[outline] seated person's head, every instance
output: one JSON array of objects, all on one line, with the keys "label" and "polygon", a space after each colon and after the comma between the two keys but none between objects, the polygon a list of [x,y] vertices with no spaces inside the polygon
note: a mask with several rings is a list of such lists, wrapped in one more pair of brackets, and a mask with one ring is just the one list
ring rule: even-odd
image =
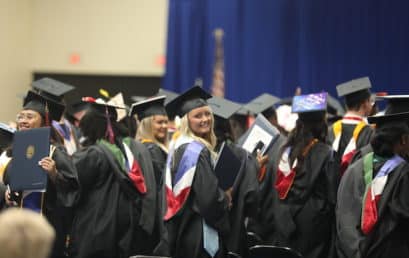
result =
[{"label": "seated person's head", "polygon": [[5,211],[0,214],[0,257],[5,258],[45,258],[49,255],[55,236],[54,230],[44,217],[39,214],[32,211],[22,209],[12,208]]}]

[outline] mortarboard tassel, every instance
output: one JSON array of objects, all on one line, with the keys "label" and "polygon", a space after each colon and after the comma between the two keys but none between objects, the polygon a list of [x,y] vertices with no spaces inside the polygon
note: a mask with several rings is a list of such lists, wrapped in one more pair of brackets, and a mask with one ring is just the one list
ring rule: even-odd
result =
[{"label": "mortarboard tassel", "polygon": [[46,101],[45,106],[45,124],[48,128],[50,126],[50,122],[49,113],[48,103]]},{"label": "mortarboard tassel", "polygon": [[108,107],[106,107],[106,115],[107,123],[106,136],[111,144],[114,144],[114,141],[115,137],[111,122],[110,117],[108,110]]}]

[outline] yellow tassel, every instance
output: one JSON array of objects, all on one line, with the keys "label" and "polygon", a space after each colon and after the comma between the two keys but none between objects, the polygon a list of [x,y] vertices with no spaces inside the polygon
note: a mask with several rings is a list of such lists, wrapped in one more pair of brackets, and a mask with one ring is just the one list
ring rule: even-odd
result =
[{"label": "yellow tassel", "polygon": [[102,88],[99,89],[99,94],[104,97],[108,99],[110,98],[110,95],[108,91]]}]

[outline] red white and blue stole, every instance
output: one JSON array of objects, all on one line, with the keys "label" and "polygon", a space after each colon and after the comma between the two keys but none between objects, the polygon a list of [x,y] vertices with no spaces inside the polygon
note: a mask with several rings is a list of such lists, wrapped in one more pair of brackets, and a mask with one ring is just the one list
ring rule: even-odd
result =
[{"label": "red white and blue stole", "polygon": [[[290,158],[291,148],[287,147],[284,151],[281,157],[277,170],[277,177],[275,183],[275,187],[277,192],[280,199],[285,199],[289,192],[294,181],[296,174],[297,158],[290,166]],[[319,141],[314,138],[310,142],[307,146],[305,146],[303,150],[302,155],[304,158],[308,154],[309,150]]]},{"label": "red white and blue stole", "polygon": [[333,124],[334,141],[332,147],[334,151],[338,152],[341,136],[342,138],[342,124],[356,125],[353,134],[342,155],[340,167],[341,176],[343,174],[349,165],[356,151],[356,145],[359,135],[362,130],[367,124],[362,117],[348,114],[338,121]]},{"label": "red white and blue stole", "polygon": [[[194,176],[196,171],[196,167],[200,154],[204,147],[204,145],[186,136],[180,136],[176,141],[169,153],[166,166],[165,175],[166,194],[167,202],[167,211],[164,218],[168,220],[174,216],[184,205],[189,195]],[[183,154],[176,171],[173,181],[172,182],[171,168],[174,151],[184,144],[188,144]]]},{"label": "red white and blue stole", "polygon": [[362,211],[361,218],[361,229],[364,234],[369,234],[372,230],[376,224],[378,219],[378,212],[377,205],[381,197],[383,191],[387,182],[389,174],[391,174],[397,166],[404,162],[404,159],[397,155],[386,161],[374,178],[373,177],[373,169],[374,153],[372,152],[364,156],[363,160],[364,164],[364,178],[366,189],[363,199]]},{"label": "red white and blue stole", "polygon": [[112,144],[105,140],[99,140],[98,143],[103,145],[108,148],[118,162],[122,170],[125,171],[133,185],[141,194],[145,194],[147,191],[147,189],[141,167],[136,159],[135,159],[133,154],[129,147],[131,139],[129,138],[124,138],[122,144],[123,142],[123,147],[125,151],[125,156],[123,153],[115,144]]}]

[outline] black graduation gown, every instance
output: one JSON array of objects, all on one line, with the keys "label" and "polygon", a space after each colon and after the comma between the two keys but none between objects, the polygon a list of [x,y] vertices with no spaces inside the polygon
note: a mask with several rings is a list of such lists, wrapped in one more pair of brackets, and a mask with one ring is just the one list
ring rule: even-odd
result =
[{"label": "black graduation gown", "polygon": [[335,219],[334,215],[337,189],[339,180],[338,166],[333,158],[333,152],[330,146],[318,141],[310,150],[305,158],[302,170],[297,172],[292,186],[285,200],[273,200],[275,208],[273,215],[273,224],[275,229],[271,238],[274,244],[282,246],[288,246],[300,252],[305,258],[323,258],[332,257],[334,239],[335,235]]},{"label": "black graduation gown", "polygon": [[[228,201],[226,195],[218,186],[217,178],[214,173],[209,150],[204,147],[199,156],[194,177],[189,195],[184,205],[172,218],[165,222],[169,235],[169,239],[172,258],[208,258],[210,257],[203,247],[203,218],[207,224],[216,230],[219,234],[219,250],[215,257],[225,257],[226,253],[225,243],[225,239],[229,231],[228,206]],[[173,177],[174,176],[184,152],[188,144],[183,144],[174,153],[171,171]]]},{"label": "black graduation gown", "polygon": [[155,143],[151,142],[143,142],[143,144],[149,152],[152,163],[155,178],[157,189],[157,196],[158,208],[161,211],[156,213],[158,217],[156,218],[158,223],[155,223],[154,235],[160,236],[160,244],[156,248],[154,253],[157,255],[168,255],[169,250],[167,232],[163,222],[164,212],[166,209],[166,191],[164,183],[165,167],[166,167],[167,153],[160,146]]},{"label": "black graduation gown", "polygon": [[255,217],[258,205],[258,188],[259,186],[257,178],[257,174],[258,168],[256,159],[243,149],[232,144],[229,145],[233,152],[241,161],[241,168],[239,173],[237,176],[237,181],[233,190],[233,204],[229,213],[230,231],[226,239],[226,247],[228,251],[239,255],[242,257],[247,257],[248,253],[247,238],[245,222],[245,217]]},{"label": "black graduation gown", "polygon": [[145,142],[142,144],[146,147],[150,154],[152,161],[155,177],[157,188],[160,189],[162,188],[165,170],[167,155],[167,153],[159,146],[155,143],[151,142]]},{"label": "black graduation gown", "polygon": [[73,245],[71,251],[73,257],[82,258],[127,258],[132,255],[140,254],[151,255],[159,237],[152,235],[157,216],[154,214],[157,212],[156,187],[151,161],[148,152],[142,144],[132,140],[129,147],[140,166],[144,177],[147,190],[146,194],[140,194],[133,185],[125,171],[121,169],[119,164],[107,147],[97,144],[87,147],[73,155],[73,159],[78,171],[81,188],[81,193],[73,223],[72,236]]},{"label": "black graduation gown", "polygon": [[[408,236],[409,228],[409,191],[408,187],[409,181],[409,165],[406,163],[401,164],[390,174],[378,204],[378,221],[369,235],[364,235],[361,230],[361,221],[362,201],[365,191],[365,186],[363,172],[363,159],[361,159],[348,168],[348,172],[342,179],[339,187],[338,196],[338,201],[336,210],[337,220],[337,234],[336,245],[337,253],[339,258],[359,258],[368,257],[372,258],[401,257],[409,257],[409,240]],[[380,168],[382,164],[374,166],[374,176]]]},{"label": "black graduation gown", "polygon": [[259,206],[257,210],[256,218],[249,218],[247,228],[249,232],[253,232],[260,236],[264,242],[271,242],[272,240],[274,229],[273,221],[273,217],[275,209],[273,200],[277,200],[278,196],[274,186],[276,175],[276,166],[278,165],[278,161],[281,148],[285,143],[287,139],[284,135],[279,135],[279,137],[268,152],[268,156],[269,160],[267,164],[266,172],[265,176],[259,185]]},{"label": "black graduation gown", "polygon": [[[56,238],[51,257],[54,258],[65,257],[66,245],[66,238],[70,231],[72,219],[72,210],[78,197],[79,185],[77,171],[75,168],[71,159],[63,146],[57,145],[52,157],[55,162],[58,173],[54,180],[48,179],[46,191],[44,198],[43,213],[47,219],[54,228],[56,232]],[[4,179],[5,183],[8,184],[8,177],[7,172],[13,161],[11,161],[5,172]]]}]

